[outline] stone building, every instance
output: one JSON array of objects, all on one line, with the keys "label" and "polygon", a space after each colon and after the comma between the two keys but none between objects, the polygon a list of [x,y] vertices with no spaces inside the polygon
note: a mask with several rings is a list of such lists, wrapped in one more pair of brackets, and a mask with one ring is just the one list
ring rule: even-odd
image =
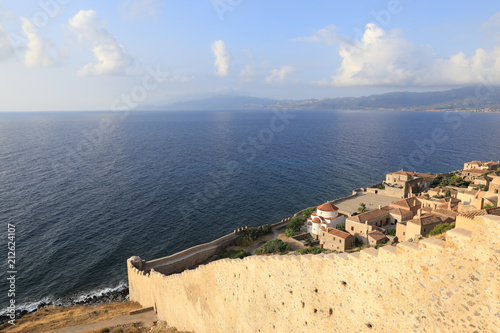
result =
[{"label": "stone building", "polygon": [[456,228],[462,228],[472,230],[477,220],[475,218],[480,216],[491,215],[500,216],[500,207],[494,207],[496,208],[482,209],[466,212],[459,215],[456,219]]},{"label": "stone building", "polygon": [[499,194],[500,192],[500,176],[494,176],[496,177],[492,177],[492,179],[490,182],[488,192],[492,193],[493,194]]},{"label": "stone building", "polygon": [[368,243],[372,246],[373,246],[386,243],[388,239],[386,235],[382,232],[377,230],[374,230],[368,233]]},{"label": "stone building", "polygon": [[339,251],[343,252],[355,246],[355,237],[346,232],[345,232],[331,227],[327,229],[323,227],[319,236],[320,246],[326,249]]},{"label": "stone building", "polygon": [[396,230],[396,234],[399,242],[403,242],[418,235],[426,236],[438,225],[444,223],[452,223],[456,219],[448,217],[443,214],[431,214],[422,214],[418,215],[413,219],[405,222],[401,222],[397,224]]},{"label": "stone building", "polygon": [[482,161],[470,161],[472,162],[468,162],[464,163],[464,171],[467,170],[475,169],[488,170],[497,170],[500,166],[500,161],[480,162]]},{"label": "stone building", "polygon": [[385,188],[383,191],[384,195],[392,196],[401,198],[405,198],[417,195],[425,191],[429,188],[436,176],[434,175],[415,172],[409,172],[402,170],[387,174],[384,182],[382,183]]},{"label": "stone building", "polygon": [[468,170],[463,170],[462,173],[462,178],[467,181],[472,181],[472,182],[476,179],[483,176],[490,171],[479,169],[470,169]]}]

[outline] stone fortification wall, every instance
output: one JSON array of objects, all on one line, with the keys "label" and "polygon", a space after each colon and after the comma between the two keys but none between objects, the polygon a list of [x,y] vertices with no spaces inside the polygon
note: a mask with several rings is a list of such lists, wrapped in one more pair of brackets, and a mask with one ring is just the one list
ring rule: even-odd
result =
[{"label": "stone fortification wall", "polygon": [[178,274],[166,276],[153,270],[148,275],[136,267],[141,261],[134,257],[128,260],[130,298],[146,307],[154,306],[159,318],[183,330],[193,330],[198,333],[207,332],[474,332],[495,332],[500,325],[500,270],[498,262],[500,255],[500,217],[477,218],[472,230],[454,229],[448,232],[446,242],[435,239],[423,239],[419,244],[402,242],[396,247],[388,246],[378,249],[370,248],[354,254],[254,256],[239,260],[224,259]]},{"label": "stone fortification wall", "polygon": [[186,269],[202,263],[211,258],[237,239],[241,230],[235,230],[234,233],[226,235],[214,241],[207,243],[198,245],[172,255],[162,258],[145,262],[143,268],[144,271],[148,272],[153,269],[163,274],[168,275],[182,272]]}]

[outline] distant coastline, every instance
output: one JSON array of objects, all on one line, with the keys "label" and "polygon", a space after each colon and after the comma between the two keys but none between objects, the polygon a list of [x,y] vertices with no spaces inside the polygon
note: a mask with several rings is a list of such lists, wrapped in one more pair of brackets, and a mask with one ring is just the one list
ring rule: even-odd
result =
[{"label": "distant coastline", "polygon": [[444,112],[482,112],[495,113],[500,112],[500,90],[496,87],[470,86],[461,88],[443,91],[425,92],[394,92],[376,95],[357,97],[344,97],[298,100],[279,100],[268,98],[260,98],[248,96],[230,95],[223,95],[197,100],[186,101],[165,105],[152,105],[138,107],[142,110],[256,110],[282,109],[305,110],[374,110],[397,111],[421,111]]}]

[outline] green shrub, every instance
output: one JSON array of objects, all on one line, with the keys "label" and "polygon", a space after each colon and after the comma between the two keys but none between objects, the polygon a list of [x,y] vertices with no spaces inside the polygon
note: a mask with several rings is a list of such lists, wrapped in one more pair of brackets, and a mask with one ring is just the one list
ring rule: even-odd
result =
[{"label": "green shrub", "polygon": [[305,224],[305,221],[301,219],[298,217],[293,217],[288,223],[286,228],[289,229],[293,230],[294,232],[299,231],[301,227]]},{"label": "green shrub", "polygon": [[256,253],[259,254],[265,254],[278,253],[282,254],[287,252],[291,250],[291,248],[285,243],[281,240],[279,239],[275,239],[268,242],[258,249]]},{"label": "green shrub", "polygon": [[304,249],[300,249],[296,251],[303,255],[306,254],[319,254],[323,252],[328,251],[326,249],[317,247],[311,247]]},{"label": "green shrub", "polygon": [[305,239],[304,244],[307,246],[311,246],[313,242],[314,241],[312,237],[309,237]]},{"label": "green shrub", "polygon": [[248,252],[243,250],[226,250],[225,252],[220,255],[220,258],[239,259],[244,259],[242,258],[252,255]]},{"label": "green shrub", "polygon": [[268,234],[272,232],[272,227],[268,224],[262,226],[261,231],[263,235]]},{"label": "green shrub", "polygon": [[309,218],[314,211],[316,211],[316,207],[311,207],[304,209],[302,212],[302,213],[305,217]]},{"label": "green shrub", "polygon": [[336,228],[339,230],[346,232],[345,225],[346,227],[346,223],[340,223],[342,224],[337,224]]},{"label": "green shrub", "polygon": [[452,229],[455,228],[455,222],[454,222],[450,224],[446,223],[444,223],[437,225],[434,229],[430,231],[429,235],[433,236],[441,234],[446,232],[447,231]]},{"label": "green shrub", "polygon": [[386,229],[387,234],[394,236],[396,235],[396,229]]},{"label": "green shrub", "polygon": [[285,233],[283,234],[287,237],[293,237],[294,233],[295,234],[294,230],[290,229],[286,229]]},{"label": "green shrub", "polygon": [[259,228],[254,228],[250,227],[244,230],[240,236],[236,240],[234,244],[238,246],[246,244],[250,242],[254,241],[261,236],[269,233],[273,231],[270,225],[267,224]]}]

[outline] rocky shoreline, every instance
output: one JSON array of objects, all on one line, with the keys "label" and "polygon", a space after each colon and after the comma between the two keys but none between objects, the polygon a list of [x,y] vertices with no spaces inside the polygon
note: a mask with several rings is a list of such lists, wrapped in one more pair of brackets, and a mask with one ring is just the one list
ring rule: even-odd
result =
[{"label": "rocky shoreline", "polygon": [[[65,307],[75,305],[85,305],[90,306],[94,305],[118,302],[124,302],[129,300],[129,290],[128,286],[120,286],[120,287],[106,291],[85,295],[65,298],[54,301],[41,301],[30,307],[26,306],[21,309],[16,309],[15,314],[15,319],[18,319],[28,314],[32,313],[49,306]],[[13,319],[11,314],[7,312],[0,315],[0,325],[1,325]]]}]

